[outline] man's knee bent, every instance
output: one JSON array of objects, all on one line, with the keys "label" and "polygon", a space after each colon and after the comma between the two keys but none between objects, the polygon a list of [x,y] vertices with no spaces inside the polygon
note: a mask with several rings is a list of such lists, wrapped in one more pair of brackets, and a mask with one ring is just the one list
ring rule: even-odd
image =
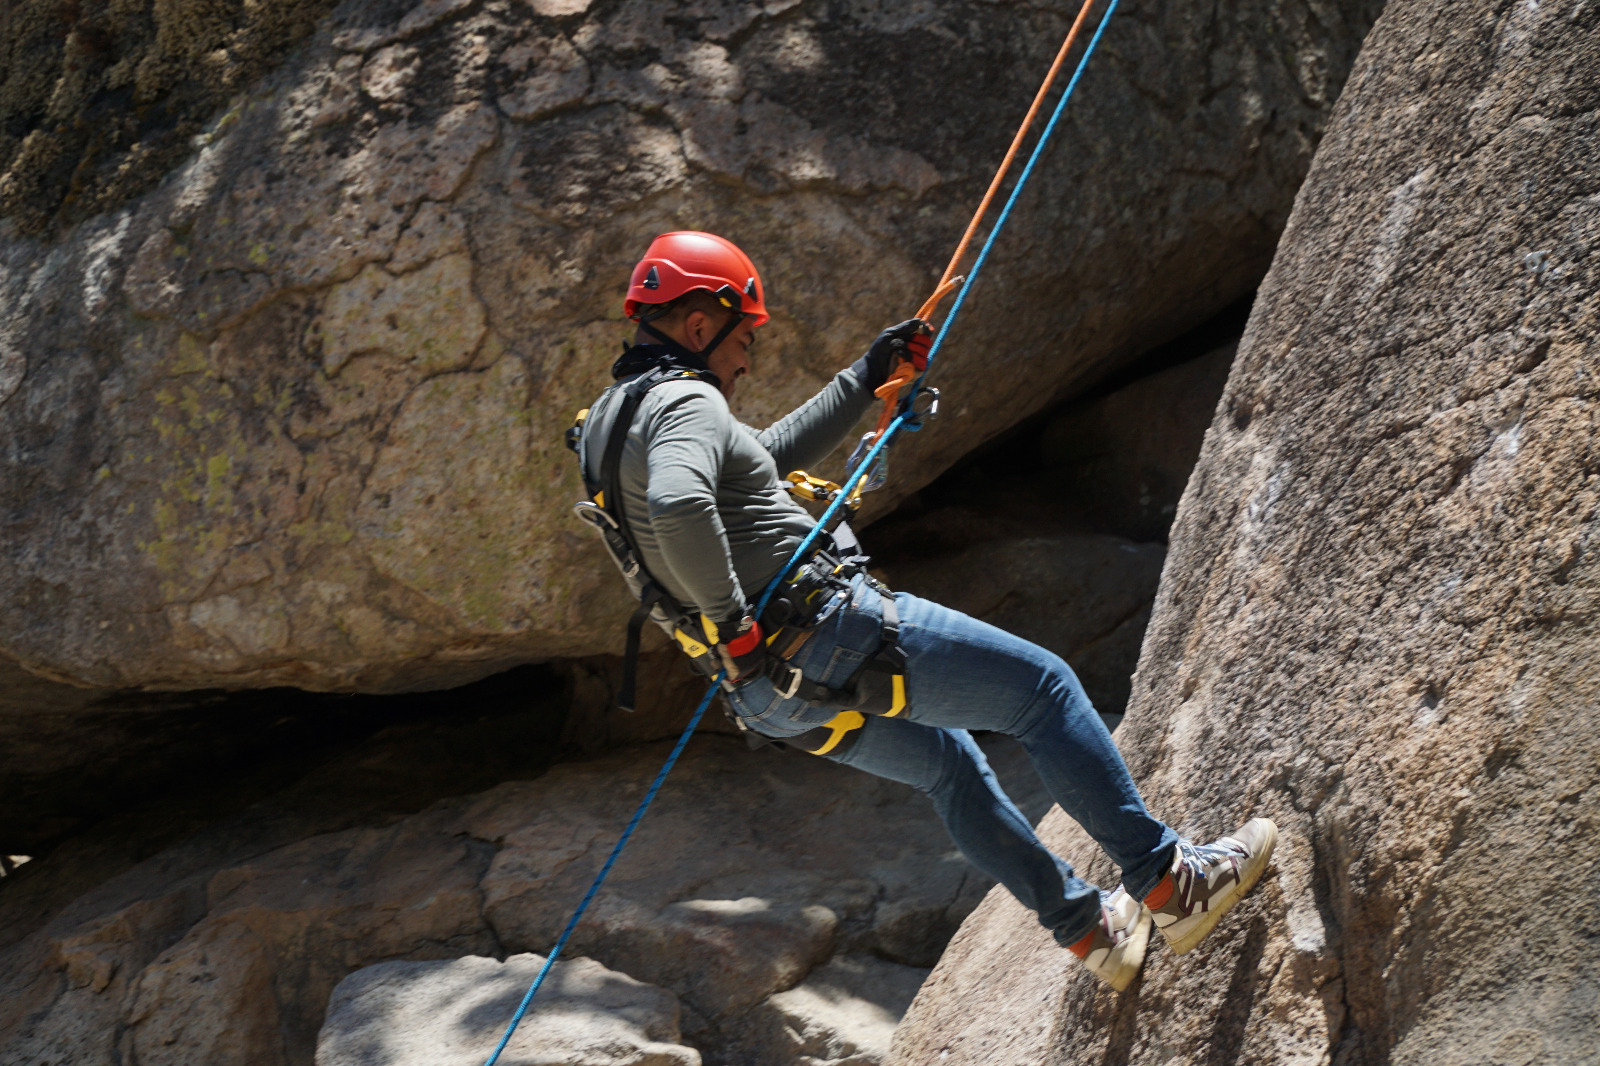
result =
[{"label": "man's knee bent", "polygon": [[1079,709],[1093,713],[1093,707],[1075,673],[1063,659],[1051,654],[1033,697],[1018,716],[1008,732],[1014,737],[1022,739],[1043,722]]}]

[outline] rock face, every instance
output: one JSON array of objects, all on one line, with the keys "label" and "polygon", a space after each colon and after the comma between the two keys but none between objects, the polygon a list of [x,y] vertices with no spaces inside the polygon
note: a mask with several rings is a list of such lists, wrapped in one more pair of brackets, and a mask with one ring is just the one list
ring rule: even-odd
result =
[{"label": "rock face", "polygon": [[1166,555],[1159,544],[1137,544],[1115,537],[1096,535],[1060,535],[1051,537],[1025,537],[988,542],[955,554],[886,568],[886,576],[895,588],[913,592],[1001,627],[1063,656],[1080,676],[1097,709],[1112,722],[1124,711],[1130,682]]},{"label": "rock face", "polygon": [[[1394,2],[1373,30],[1295,209],[1180,511],[1121,742],[1154,810],[1194,837],[1218,834],[1252,811],[1274,816],[1283,830],[1277,869],[1209,941],[1180,961],[1156,947],[1139,984],[1121,997],[1101,991],[995,893],[964,927],[897,1032],[895,1063],[1188,1062],[1386,1064],[1593,1063],[1600,1024],[1595,817],[1600,755],[1591,721],[1600,694],[1597,622],[1600,465],[1595,453],[1600,314],[1600,7],[1590,3]],[[1083,833],[1056,819],[1047,834],[1075,859],[1093,852]],[[1102,859],[1090,867],[1105,882],[1117,877]]]},{"label": "rock face", "polygon": [[894,1030],[928,971],[889,962],[870,956],[837,956],[796,988],[771,996],[751,1021],[753,1053],[749,1061],[793,1062],[798,1066],[866,1066],[882,1062],[888,1054]]},{"label": "rock face", "polygon": [[1070,407],[1040,432],[1037,476],[1049,478],[1082,512],[1124,536],[1141,541],[1164,541],[1200,450],[1203,438],[1235,356],[1236,345],[1230,343],[1198,358],[1160,372],[1094,402]]},{"label": "rock face", "polygon": [[[97,99],[113,110],[128,77],[140,115],[238,92],[190,141],[186,161],[145,195],[153,155],[124,157],[137,130],[118,124],[102,155],[58,138],[51,159],[77,160],[99,213],[46,240],[23,208],[0,227],[0,654],[45,677],[104,687],[267,686],[379,691],[447,686],[520,661],[614,650],[624,604],[596,546],[566,514],[579,488],[558,434],[602,386],[619,337],[618,295],[632,260],[654,232],[685,225],[717,229],[745,244],[761,264],[778,312],[742,415],[763,423],[818,387],[879,328],[919,303],[985,181],[1071,13],[1068,9],[948,0],[907,9],[829,0],[634,0],[604,11],[583,0],[344,2],[306,31],[318,4],[283,5],[275,16],[181,1],[154,6],[158,41],[79,26],[59,100]],[[939,372],[951,402],[941,427],[901,446],[893,494],[911,491],[979,441],[1246,293],[1258,280],[1354,50],[1379,6],[1377,0],[1254,0],[1217,12],[1161,1],[1113,24],[1065,130]],[[22,146],[8,156],[7,190],[49,186]],[[7,131],[48,126],[18,86]],[[205,43],[237,23],[222,52]],[[191,78],[179,60],[204,53]]]},{"label": "rock face", "polygon": [[[504,960],[470,957],[434,962],[387,962],[356,971],[335,988],[317,1044],[315,1066],[480,1066],[495,1047],[522,998],[545,962],[544,957],[525,953]],[[701,1066],[701,1056],[679,1043],[678,1002],[669,992],[611,971],[588,958],[555,963],[532,1006],[499,1058],[507,1066]]]},{"label": "rock face", "polygon": [[[399,814],[368,799],[353,806],[334,785],[381,776],[396,753],[364,746],[319,772],[321,784],[249,803],[215,801],[211,824],[151,841],[122,825],[77,839],[5,879],[0,894],[0,1064],[235,1066],[345,1062],[451,1061],[438,1040],[489,1037],[474,1053],[481,1063],[510,1015],[530,959],[490,959],[550,947],[666,753],[656,743]],[[732,737],[699,737],[692,743],[567,948],[576,998],[619,995],[640,1007],[603,1042],[678,1066],[697,1053],[729,1066],[812,1066],[844,1057],[856,1064],[881,1062],[893,1024],[949,937],[990,885],[960,859],[925,799],[908,789],[806,756],[747,749]],[[393,1058],[371,1058],[379,1019],[393,1017]],[[448,1008],[417,1005],[466,985],[478,999]],[[1031,817],[1045,809],[1037,782],[1012,790]],[[1014,774],[1017,751],[1000,748],[996,768]],[[316,1046],[331,996],[334,1019]],[[588,1041],[578,1026],[566,1047]]]}]

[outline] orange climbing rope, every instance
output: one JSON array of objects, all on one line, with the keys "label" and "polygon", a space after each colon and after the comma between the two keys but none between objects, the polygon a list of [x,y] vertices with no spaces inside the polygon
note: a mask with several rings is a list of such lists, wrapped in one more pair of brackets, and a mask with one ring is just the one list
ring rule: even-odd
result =
[{"label": "orange climbing rope", "polygon": [[[1096,0],[1084,0],[1079,12],[1027,112],[989,186],[966,229],[934,291],[914,316],[927,322],[945,296],[956,289],[964,279],[954,273],[979,227],[1077,39]],[[908,359],[899,363],[889,378],[874,393],[884,404],[875,428],[866,443],[876,440],[888,427],[899,404],[902,390],[916,378],[917,371]]]},{"label": "orange climbing rope", "polygon": [[980,223],[1002,183],[1028,131],[1031,127],[1059,72],[1086,22],[1095,0],[1084,0],[1079,12],[1019,128],[1009,148],[946,268],[934,293],[923,306],[917,317],[925,319],[932,314],[938,302],[958,285],[961,279],[955,278],[954,273]]}]

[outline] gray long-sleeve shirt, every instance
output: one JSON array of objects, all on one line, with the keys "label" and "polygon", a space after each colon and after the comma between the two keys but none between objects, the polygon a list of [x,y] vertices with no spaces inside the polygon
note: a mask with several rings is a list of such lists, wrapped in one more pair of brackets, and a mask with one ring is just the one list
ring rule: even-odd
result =
[{"label": "gray long-sleeve shirt", "polygon": [[[875,399],[848,368],[804,404],[762,432],[737,422],[720,392],[709,383],[692,380],[669,381],[650,390],[641,401],[621,457],[619,475],[623,508],[645,567],[680,605],[719,621],[735,617],[755,598],[816,522],[779,484],[780,477],[820,462],[846,436]],[[625,380],[607,390],[593,406],[584,426],[580,456],[588,479],[598,483],[605,446]]]}]

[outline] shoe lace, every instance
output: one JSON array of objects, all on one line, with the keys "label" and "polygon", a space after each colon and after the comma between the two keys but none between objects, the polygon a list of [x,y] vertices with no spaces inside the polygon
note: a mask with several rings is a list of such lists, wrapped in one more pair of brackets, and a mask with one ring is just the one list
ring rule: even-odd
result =
[{"label": "shoe lace", "polygon": [[1216,845],[1198,845],[1186,840],[1180,840],[1177,845],[1180,861],[1184,866],[1197,875],[1204,873],[1207,868],[1235,857],[1229,849]]}]

